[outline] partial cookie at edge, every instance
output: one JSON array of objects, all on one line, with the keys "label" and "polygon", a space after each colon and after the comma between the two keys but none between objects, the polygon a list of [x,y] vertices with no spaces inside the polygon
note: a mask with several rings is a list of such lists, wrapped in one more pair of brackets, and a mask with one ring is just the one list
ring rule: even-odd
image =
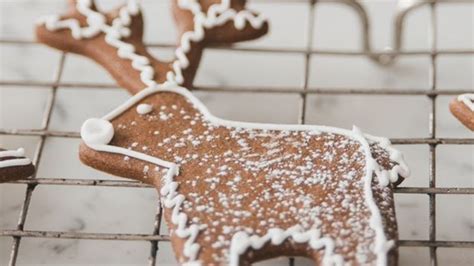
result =
[{"label": "partial cookie at edge", "polygon": [[474,94],[464,94],[457,97],[452,100],[449,107],[452,114],[464,125],[472,131],[474,131]]},{"label": "partial cookie at edge", "polygon": [[24,149],[12,150],[7,150],[0,148],[0,183],[13,181],[23,179],[28,177],[34,174],[35,168],[32,163],[30,159],[24,157]]}]

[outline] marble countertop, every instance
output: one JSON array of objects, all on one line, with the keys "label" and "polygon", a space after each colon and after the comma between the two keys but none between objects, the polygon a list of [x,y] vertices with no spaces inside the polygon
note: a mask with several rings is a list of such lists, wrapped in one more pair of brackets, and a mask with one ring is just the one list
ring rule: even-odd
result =
[{"label": "marble countertop", "polygon": [[[25,226],[25,230],[148,234],[152,233],[158,198],[155,189],[40,185],[34,191]],[[307,123],[350,128],[355,124],[371,134],[396,138],[429,138],[430,99],[426,96],[318,95],[308,96]],[[355,88],[429,89],[430,55],[402,56],[393,67],[381,67],[362,56],[344,56],[314,55],[310,63],[310,87]],[[299,54],[257,53],[217,50],[207,50],[196,78],[196,85],[206,86],[301,87],[304,82],[304,56]],[[143,241],[117,241],[22,238],[17,265],[146,265],[150,251],[150,243]],[[300,101],[298,94],[282,94],[218,93],[200,92],[196,94],[216,115],[229,119],[260,122],[297,123]],[[101,116],[127,99],[129,95],[122,89],[59,88],[50,123],[51,130],[76,132],[86,118]],[[243,47],[289,48],[302,49],[306,47],[309,10],[307,3],[287,1],[280,4],[252,1],[251,6],[270,17],[272,29],[269,35],[259,40],[245,43]],[[16,81],[31,80],[50,82],[61,57],[59,52],[41,45],[1,43],[0,48],[0,81]],[[360,38],[357,18],[351,9],[334,3],[320,3],[316,7],[313,48],[358,51]],[[0,129],[34,129],[40,127],[49,92],[48,88],[2,86],[0,93]],[[65,8],[63,0],[0,0],[0,39],[34,40],[33,22],[41,15],[56,13]],[[118,179],[82,165],[77,158],[78,139],[49,137],[46,141],[37,176],[41,178]],[[474,197],[465,195],[437,195],[437,240],[474,241]],[[440,4],[436,10],[438,21],[437,41],[439,49],[474,49],[474,4]],[[474,147],[470,145],[438,145],[437,150],[437,187],[474,187]],[[411,194],[396,194],[396,207],[401,239],[429,240],[429,199],[427,195]],[[438,56],[436,86],[441,89],[473,89],[474,56],[453,54]],[[176,35],[169,10],[169,1],[149,1],[145,1],[146,41],[173,43]],[[61,82],[114,84],[106,72],[88,59],[75,55],[67,55]],[[373,24],[373,41],[375,48],[380,50],[390,45],[395,1],[365,1]],[[0,187],[0,229],[15,229],[27,185],[3,183]],[[429,147],[425,145],[399,145],[412,169],[412,177],[404,182],[404,186],[427,187],[429,172]],[[407,50],[428,50],[430,8],[422,7],[407,18],[406,39],[404,45]],[[452,96],[439,96],[436,100],[436,133],[439,138],[473,138],[473,134],[463,127],[447,110]],[[474,261],[472,249],[438,248],[439,265],[468,265]],[[429,248],[401,247],[400,252],[400,265],[429,265]],[[23,146],[31,157],[35,153],[39,138],[0,135],[0,145],[8,148]],[[169,242],[159,242],[158,265],[176,265]],[[0,265],[7,265],[13,238],[0,236]],[[151,53],[169,59],[174,51],[170,49],[154,48]],[[285,258],[259,265],[288,265]],[[113,6],[119,1],[97,1],[104,7]],[[311,265],[306,259],[297,259],[297,265]],[[162,233],[167,230],[163,222]]]}]

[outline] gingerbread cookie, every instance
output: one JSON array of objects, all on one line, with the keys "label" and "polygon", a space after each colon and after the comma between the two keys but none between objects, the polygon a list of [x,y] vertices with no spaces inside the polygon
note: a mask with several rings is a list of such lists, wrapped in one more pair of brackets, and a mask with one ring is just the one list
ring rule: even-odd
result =
[{"label": "gingerbread cookie", "polygon": [[12,181],[26,178],[30,176],[34,173],[35,169],[30,159],[24,157],[24,149],[21,148],[17,150],[6,150],[0,148],[0,183]]},{"label": "gingerbread cookie", "polygon": [[110,73],[120,86],[125,88],[134,94],[147,87],[152,87],[165,82],[173,82],[191,86],[199,64],[204,48],[209,45],[219,45],[254,39],[266,34],[268,26],[264,18],[246,9],[244,0],[204,0],[199,2],[195,0],[174,0],[173,9],[181,38],[177,46],[175,58],[172,62],[165,62],[154,58],[147,50],[143,42],[143,30],[144,24],[142,14],[136,0],[129,0],[126,5],[107,13],[99,12],[92,0],[77,0],[71,2],[71,10],[65,16],[51,16],[42,18],[36,29],[36,33],[38,41],[60,50],[80,54],[92,59],[101,65]]},{"label": "gingerbread cookie", "polygon": [[395,265],[397,261],[397,227],[391,182],[397,182],[410,174],[400,152],[392,148],[388,140],[363,134],[356,128],[352,131],[321,126],[260,124],[230,121],[213,116],[187,89],[169,84],[156,88],[149,88],[142,91],[102,119],[88,119],[81,128],[82,143],[80,149],[80,159],[87,165],[105,172],[142,181],[155,186],[160,193],[173,247],[179,262],[206,265],[245,265],[262,260],[282,256],[307,256],[319,264],[356,265]]},{"label": "gingerbread cookie", "polygon": [[474,94],[462,94],[456,98],[451,101],[450,106],[450,110],[453,115],[463,124],[472,131],[474,131]]}]

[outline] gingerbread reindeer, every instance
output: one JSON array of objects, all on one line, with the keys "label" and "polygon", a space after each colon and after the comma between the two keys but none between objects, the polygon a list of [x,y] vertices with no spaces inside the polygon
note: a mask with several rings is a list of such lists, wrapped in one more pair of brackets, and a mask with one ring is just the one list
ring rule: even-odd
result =
[{"label": "gingerbread reindeer", "polygon": [[[81,131],[83,142],[80,149],[80,158],[87,165],[109,173],[142,181],[155,186],[160,193],[173,247],[181,264],[222,265],[247,265],[253,262],[280,256],[308,256],[318,264],[397,264],[397,228],[394,210],[392,186],[408,175],[408,170],[400,153],[392,148],[388,140],[362,134],[356,127],[353,131],[319,126],[257,124],[224,120],[211,115],[203,104],[186,89],[174,84],[190,82],[190,67],[202,53],[203,43],[226,43],[249,38],[245,31],[250,30],[259,36],[267,27],[262,19],[243,9],[245,1],[181,1],[175,2],[175,16],[193,18],[193,25],[179,18],[178,25],[183,38],[176,53],[177,61],[159,66],[141,47],[141,36],[134,38],[134,23],[142,23],[134,1],[107,16],[101,15],[89,1],[78,1],[70,17],[47,19],[38,29],[38,35],[61,36],[66,39],[60,48],[89,55],[107,68],[120,84],[138,94],[102,119],[90,119],[83,124]],[[102,55],[97,47],[114,50],[118,56]],[[225,27],[242,31],[227,34]],[[86,38],[89,45],[83,46],[79,38]],[[111,58],[118,62],[110,63]]]},{"label": "gingerbread reindeer", "polygon": [[154,58],[147,50],[143,42],[143,33],[144,23],[142,14],[136,0],[129,0],[126,5],[107,13],[100,12],[92,0],[70,1],[70,10],[65,16],[51,16],[42,18],[36,29],[36,33],[38,41],[60,50],[81,54],[92,59],[104,67],[120,85],[134,94],[147,87],[152,87],[165,82],[173,82],[187,86],[191,86],[199,64],[204,48],[210,45],[223,45],[257,38],[267,33],[268,25],[263,17],[255,13],[245,9],[245,0],[173,0],[172,8],[180,36],[175,55],[175,59],[170,62],[165,62]]},{"label": "gingerbread reindeer", "polygon": [[391,146],[388,140],[363,134],[356,127],[352,131],[321,126],[259,124],[224,120],[212,115],[200,101],[187,89],[170,84],[141,91],[102,119],[93,118],[86,121],[81,128],[82,143],[80,149],[80,158],[86,165],[119,176],[135,179],[155,186],[161,195],[165,219],[170,229],[171,243],[180,264],[205,265],[248,265],[254,262],[280,256],[304,256],[312,258],[317,265],[395,265],[397,261],[397,232],[392,189],[394,184],[410,174],[401,154]]}]

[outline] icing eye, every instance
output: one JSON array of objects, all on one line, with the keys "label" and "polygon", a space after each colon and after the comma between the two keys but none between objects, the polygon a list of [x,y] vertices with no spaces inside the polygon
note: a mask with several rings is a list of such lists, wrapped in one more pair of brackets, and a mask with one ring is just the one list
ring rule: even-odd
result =
[{"label": "icing eye", "polygon": [[151,105],[147,104],[139,104],[136,108],[137,113],[141,115],[145,115],[149,113],[153,110],[153,107]]},{"label": "icing eye", "polygon": [[109,121],[102,119],[92,118],[85,121],[81,128],[81,137],[87,145],[100,145],[100,144],[104,145],[109,143],[112,139],[114,135],[114,129],[112,125]]}]

